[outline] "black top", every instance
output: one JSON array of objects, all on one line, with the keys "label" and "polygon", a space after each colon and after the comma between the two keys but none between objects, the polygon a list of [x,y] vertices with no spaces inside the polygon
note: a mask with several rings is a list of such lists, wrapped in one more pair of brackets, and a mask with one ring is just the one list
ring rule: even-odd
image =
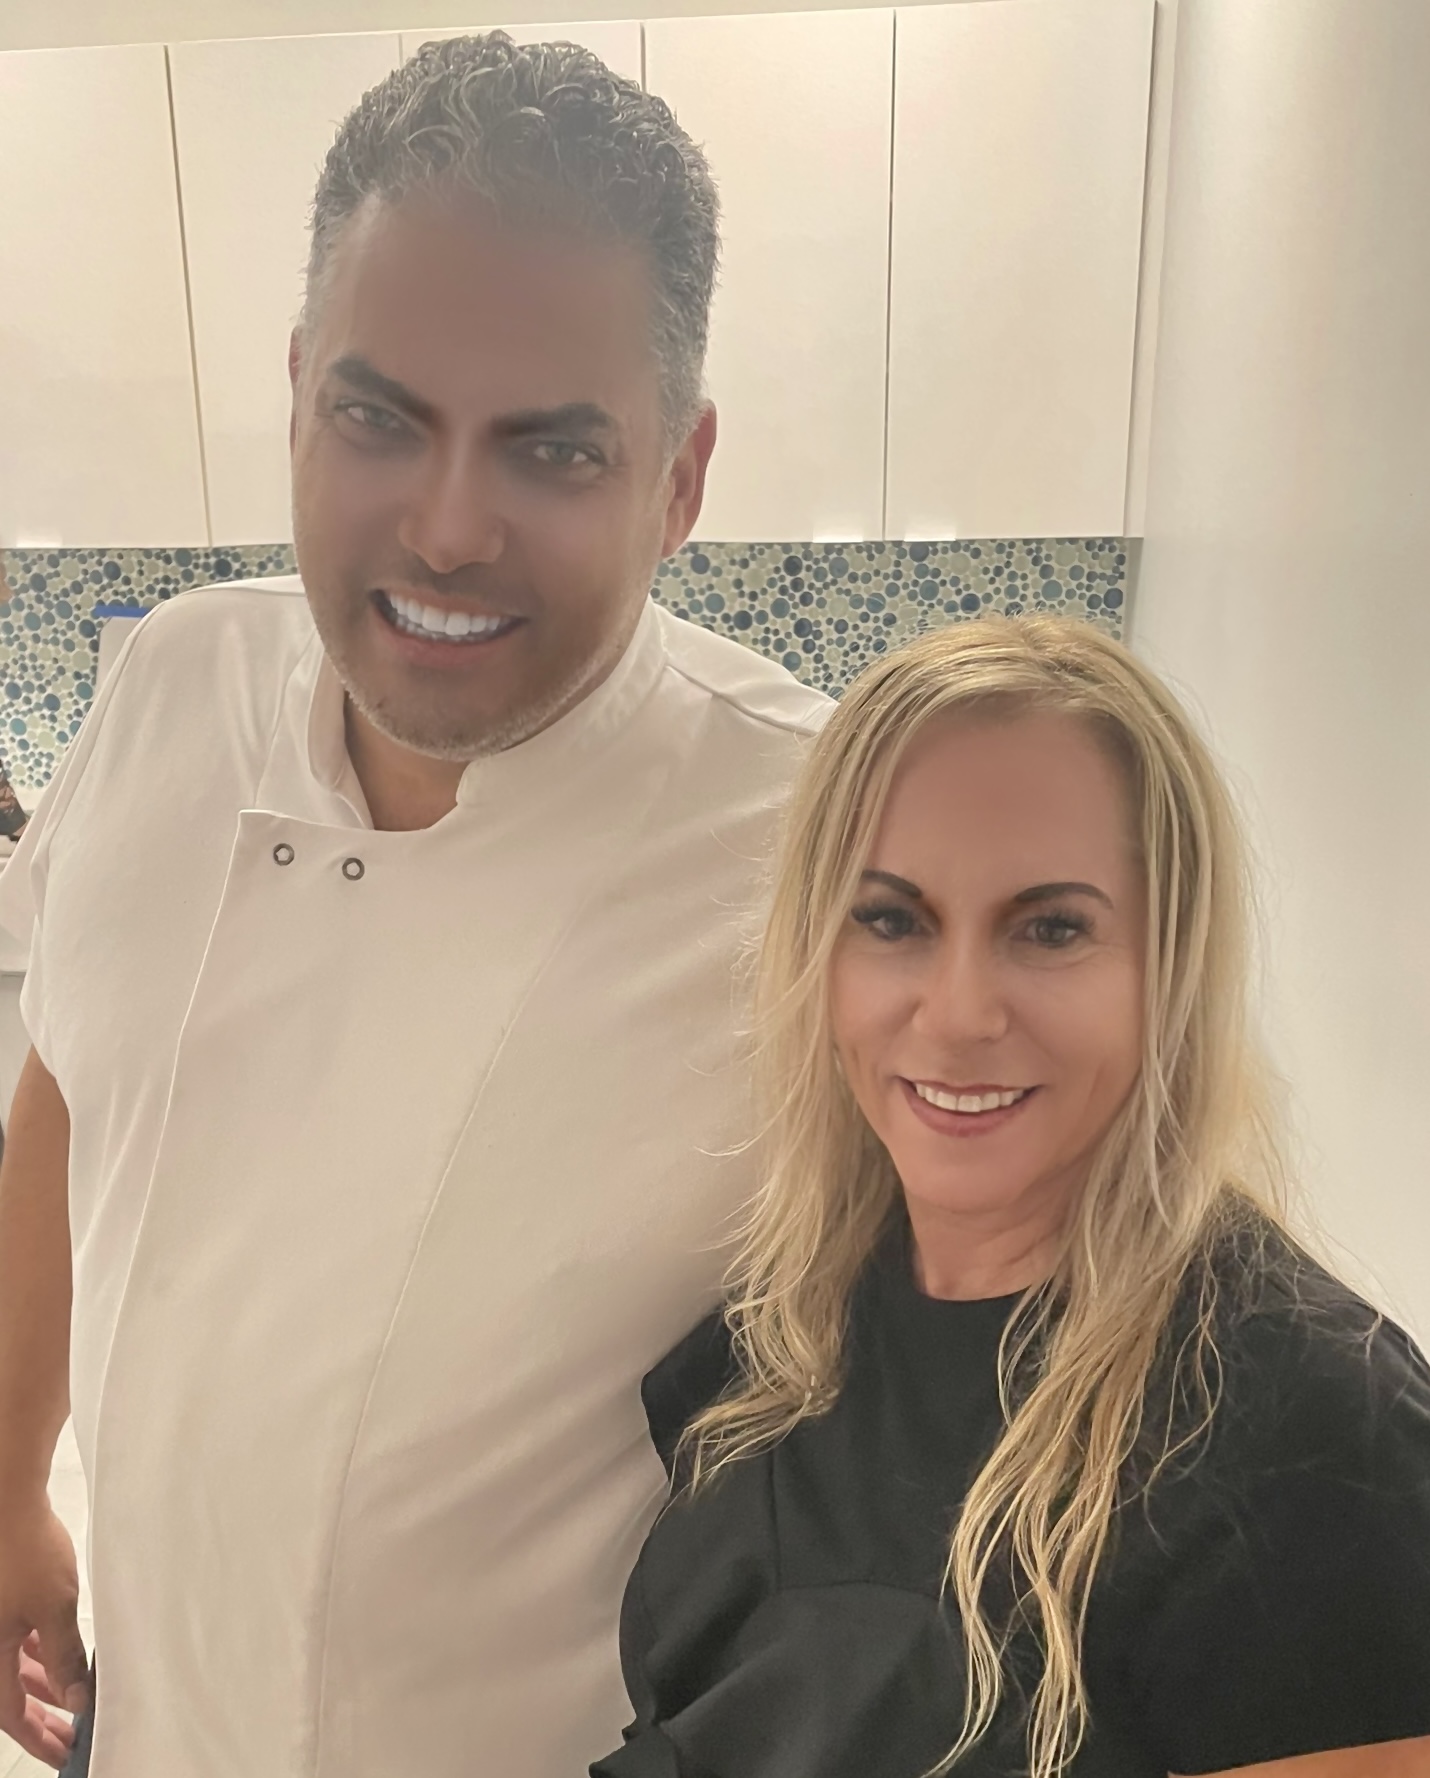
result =
[{"label": "black top", "polygon": [[[1218,1312],[1223,1396],[1211,1428],[1190,1457],[1120,1506],[1094,1591],[1083,1653],[1093,1723],[1071,1778],[1164,1778],[1430,1733],[1430,1369],[1407,1335],[1276,1238],[1255,1258],[1239,1307]],[[680,1493],[652,1530],[628,1589],[622,1616],[622,1659],[637,1718],[622,1749],[590,1768],[592,1778],[918,1778],[947,1753],[962,1726],[963,1660],[955,1607],[939,1593],[956,1509],[1001,1430],[995,1359],[1015,1298],[947,1303],[918,1292],[901,1237],[871,1264],[852,1302],[844,1387],[830,1413],[801,1423],[770,1451],[736,1463],[693,1497]],[[644,1382],[652,1436],[668,1467],[683,1426],[732,1379],[731,1350],[718,1316],[699,1325]],[[1011,1703],[991,1734],[958,1767],[969,1778],[999,1778],[1026,1769],[1026,1717]],[[1218,1266],[1246,1264],[1242,1242]]]}]

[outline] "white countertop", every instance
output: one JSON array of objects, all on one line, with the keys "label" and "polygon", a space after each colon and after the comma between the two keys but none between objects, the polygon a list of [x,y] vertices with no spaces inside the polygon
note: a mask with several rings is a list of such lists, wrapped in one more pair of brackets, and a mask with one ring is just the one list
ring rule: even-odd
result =
[{"label": "white countertop", "polygon": [[[28,946],[18,944],[7,931],[0,927],[0,975],[24,973],[28,960]],[[33,812],[39,794],[24,786],[16,785],[12,785],[23,808],[28,812]],[[15,841],[0,836],[0,873],[5,867],[8,859],[15,849]]]},{"label": "white countertop", "polygon": [[24,974],[28,963],[28,945],[15,941],[7,931],[0,927],[0,977]]}]

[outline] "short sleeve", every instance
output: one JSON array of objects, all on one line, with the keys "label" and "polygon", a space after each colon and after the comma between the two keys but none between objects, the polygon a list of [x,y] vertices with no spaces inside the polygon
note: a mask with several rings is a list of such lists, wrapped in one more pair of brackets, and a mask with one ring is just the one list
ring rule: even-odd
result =
[{"label": "short sleeve", "polygon": [[127,638],[104,684],[27,824],[15,850],[0,873],[0,927],[11,941],[10,953],[26,959],[25,981],[20,1000],[21,1015],[31,1041],[43,1060],[49,1053],[49,1036],[45,1016],[46,993],[40,936],[51,845],[95,748],[108,709],[145,625],[140,623]]},{"label": "short sleeve", "polygon": [[643,1598],[639,1565],[627,1585],[621,1609],[620,1636],[622,1666],[636,1719],[625,1729],[621,1748],[589,1768],[589,1778],[690,1778],[678,1759],[676,1748],[655,1720],[656,1702],[646,1675],[646,1653],[656,1634]]},{"label": "short sleeve", "polygon": [[672,1472],[677,1448],[687,1424],[718,1398],[734,1379],[737,1367],[723,1313],[717,1310],[700,1322],[642,1379],[641,1392],[651,1438],[669,1477]]},{"label": "short sleeve", "polygon": [[1194,1775],[1335,1749],[1430,1735],[1430,1366],[1402,1330],[1385,1323],[1358,1331],[1321,1329],[1303,1337],[1283,1329],[1275,1382],[1260,1397],[1251,1390],[1233,1411],[1241,1416],[1236,1435],[1200,1481],[1194,1468],[1181,1487],[1198,1498],[1195,1511],[1179,1517],[1167,1569],[1129,1641],[1130,1695],[1142,1734],[1166,1772]]},{"label": "short sleeve", "polygon": [[589,1768],[589,1778],[689,1778],[689,1773],[679,1764],[676,1749],[658,1727],[646,1725],[631,1728],[621,1749]]}]

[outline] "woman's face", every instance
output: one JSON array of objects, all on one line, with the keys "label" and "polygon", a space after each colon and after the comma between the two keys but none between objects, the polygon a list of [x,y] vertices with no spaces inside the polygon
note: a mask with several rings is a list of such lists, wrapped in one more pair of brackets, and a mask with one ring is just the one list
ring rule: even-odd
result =
[{"label": "woman's face", "polygon": [[1055,1229],[1085,1177],[1089,1159],[1135,1082],[1141,1055],[1144,894],[1133,850],[1126,791],[1118,768],[1083,725],[1068,716],[1037,714],[1003,720],[961,717],[936,721],[915,741],[897,774],[831,973],[833,1034],[845,1076],[867,1120],[888,1149],[905,1189],[921,1248],[927,1231]]}]

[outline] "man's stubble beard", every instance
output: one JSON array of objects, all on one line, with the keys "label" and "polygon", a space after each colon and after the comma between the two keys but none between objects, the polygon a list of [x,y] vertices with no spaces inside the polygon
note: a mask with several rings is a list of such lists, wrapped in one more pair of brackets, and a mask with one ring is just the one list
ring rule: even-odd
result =
[{"label": "man's stubble beard", "polygon": [[510,750],[539,734],[584,701],[609,675],[630,645],[631,635],[614,638],[603,650],[581,662],[569,676],[546,694],[481,730],[457,728],[444,733],[415,714],[393,709],[389,703],[366,692],[345,654],[323,635],[324,646],[352,705],[377,732],[407,751],[447,763],[464,764]]}]

